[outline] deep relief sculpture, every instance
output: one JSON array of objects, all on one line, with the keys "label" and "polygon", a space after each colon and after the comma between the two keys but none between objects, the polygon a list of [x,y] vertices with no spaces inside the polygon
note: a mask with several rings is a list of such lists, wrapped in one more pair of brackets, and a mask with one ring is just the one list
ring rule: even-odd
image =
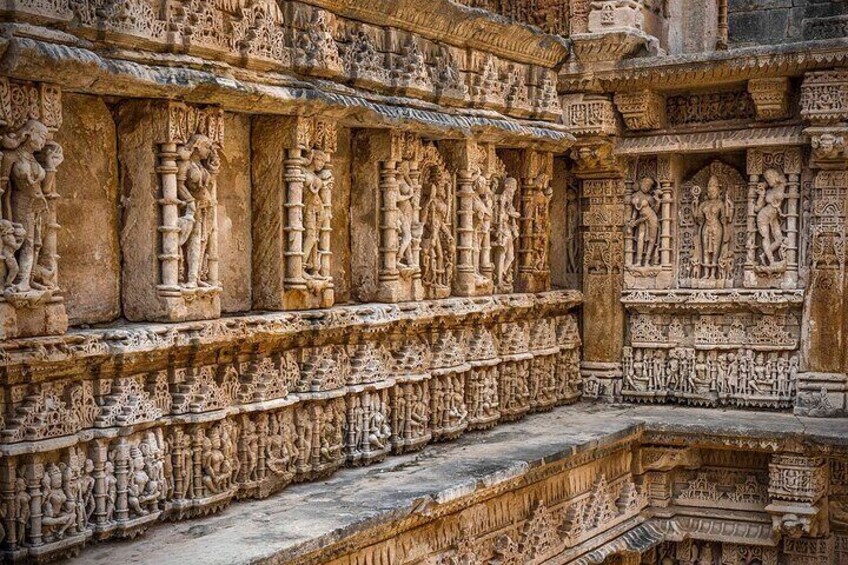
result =
[{"label": "deep relief sculpture", "polygon": [[715,161],[683,184],[683,191],[680,211],[681,241],[679,274],[681,285],[693,288],[729,288],[736,285],[741,286],[741,238],[746,232],[742,211],[744,207],[743,193],[744,181],[736,170],[719,161]]},{"label": "deep relief sculpture", "polygon": [[454,201],[455,187],[454,180],[438,150],[434,144],[424,144],[421,168],[422,187],[421,192],[422,199],[421,222],[422,226],[421,247],[421,267],[425,298],[443,298],[450,295],[454,278],[456,239],[454,235]]},{"label": "deep relief sculpture", "polygon": [[64,160],[63,148],[52,139],[63,121],[60,88],[51,85],[14,82],[3,78],[0,82],[0,150],[2,154],[0,166],[0,244],[2,251],[0,278],[3,290],[0,306],[4,338],[34,335],[61,334],[66,330],[68,323],[60,291],[57,241],[60,228],[57,217],[57,201],[60,195],[56,180],[57,170]]},{"label": "deep relief sculpture", "polygon": [[159,140],[159,161],[161,224],[160,280],[157,290],[163,317],[170,319],[201,319],[217,317],[220,313],[220,299],[221,289],[218,272],[218,250],[217,215],[218,195],[217,178],[220,168],[219,152],[222,146],[224,133],[222,110],[197,108],[178,103],[171,103],[164,110],[163,130]]}]

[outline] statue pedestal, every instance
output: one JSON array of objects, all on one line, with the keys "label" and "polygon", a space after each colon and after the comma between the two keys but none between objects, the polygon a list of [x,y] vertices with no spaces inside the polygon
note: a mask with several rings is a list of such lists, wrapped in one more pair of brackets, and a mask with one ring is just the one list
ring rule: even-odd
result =
[{"label": "statue pedestal", "polygon": [[12,294],[0,298],[0,339],[5,339],[64,334],[68,327],[68,319],[62,296],[53,296],[48,292],[33,292],[24,294]]}]

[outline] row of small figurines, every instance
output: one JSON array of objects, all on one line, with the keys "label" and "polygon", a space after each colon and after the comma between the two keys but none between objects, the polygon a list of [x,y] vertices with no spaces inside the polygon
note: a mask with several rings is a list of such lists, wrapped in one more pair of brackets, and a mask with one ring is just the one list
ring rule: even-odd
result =
[{"label": "row of small figurines", "polygon": [[[96,531],[99,536],[133,535],[152,521],[166,516],[187,517],[223,507],[235,497],[265,497],[295,480],[310,480],[328,475],[346,463],[355,465],[376,462],[392,451],[400,453],[422,448],[431,441],[453,439],[468,429],[489,427],[498,423],[489,419],[491,408],[508,407],[502,421],[511,421],[529,413],[573,401],[579,394],[579,354],[567,358],[574,366],[561,374],[542,367],[543,379],[565,377],[575,382],[534,385],[526,381],[536,371],[529,360],[516,363],[509,371],[487,370],[445,374],[429,379],[398,384],[392,389],[364,391],[344,397],[314,401],[270,411],[232,416],[209,423],[161,425],[118,438],[93,440],[84,445],[33,455],[19,455],[0,477],[3,492],[0,525],[0,549],[14,553],[28,548],[35,553],[52,551],[49,546],[73,538],[81,543]],[[530,394],[547,386],[569,394],[538,404]]]},{"label": "row of small figurines", "polygon": [[[266,356],[257,361],[241,364],[248,369],[240,374],[236,365],[204,365],[196,368],[157,371],[100,380],[96,389],[92,380],[59,380],[38,384],[22,385],[16,390],[7,391],[5,424],[2,428],[2,443],[12,444],[45,440],[78,433],[84,430],[106,430],[140,425],[170,417],[204,419],[207,413],[224,411],[232,413],[247,412],[307,402],[315,399],[339,397],[366,389],[385,389],[447,373],[462,374],[489,367],[509,366],[517,361],[536,362],[540,359],[558,358],[567,366],[579,367],[579,345],[571,344],[550,349],[542,353],[507,356],[479,362],[454,364],[446,368],[424,368],[383,375],[382,380],[364,384],[348,384],[339,377],[339,364],[329,355],[321,359],[327,362],[310,364],[309,378],[302,378],[292,355]],[[533,376],[521,375],[525,381]]]},{"label": "row of small figurines", "polygon": [[796,352],[784,351],[757,351],[745,348],[727,351],[705,350],[683,347],[670,349],[656,348],[633,348],[628,346],[624,349],[622,366],[625,392],[676,392],[690,394],[714,393],[728,397],[766,396],[782,399],[792,398],[795,392],[799,369],[799,358]]}]

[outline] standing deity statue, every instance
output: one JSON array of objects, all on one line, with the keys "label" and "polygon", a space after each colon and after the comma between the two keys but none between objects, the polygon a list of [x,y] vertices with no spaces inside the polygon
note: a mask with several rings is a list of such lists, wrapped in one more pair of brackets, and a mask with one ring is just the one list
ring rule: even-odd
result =
[{"label": "standing deity statue", "polygon": [[422,241],[423,257],[423,280],[428,286],[445,289],[450,287],[451,281],[451,272],[453,267],[452,250],[454,239],[451,229],[451,211],[449,201],[451,178],[446,171],[438,170],[430,181],[427,200],[423,207],[421,221],[424,226],[424,232]]},{"label": "standing deity statue", "polygon": [[495,282],[499,290],[510,291],[512,287],[511,275],[515,259],[515,248],[519,235],[519,226],[518,221],[520,214],[516,209],[514,201],[518,186],[517,179],[508,176],[504,182],[502,191],[497,195],[494,210],[494,236],[492,244],[495,261]]},{"label": "standing deity statue", "polygon": [[209,244],[216,230],[214,213],[217,175],[220,168],[220,160],[214,142],[204,134],[195,134],[180,151],[177,178],[178,195],[180,199],[183,213],[179,220],[180,247],[183,266],[183,282],[186,288],[193,288],[210,286],[207,280],[208,274],[204,272],[209,250]]},{"label": "standing deity statue", "polygon": [[329,159],[327,153],[316,149],[308,155],[304,168],[304,230],[303,243],[304,273],[309,278],[317,279],[322,277],[321,268],[321,258],[324,253],[321,248],[321,237],[322,231],[328,229],[331,219],[331,212],[329,204],[329,199],[333,183],[332,171],[327,166]]},{"label": "standing deity statue", "polygon": [[659,246],[657,245],[659,229],[659,216],[657,212],[662,199],[654,189],[656,184],[653,178],[645,177],[640,180],[638,185],[639,189],[631,198],[632,214],[629,226],[633,231],[634,249],[633,266],[650,266],[659,262]]},{"label": "standing deity statue", "polygon": [[721,189],[718,178],[714,175],[709,178],[707,189],[707,197],[705,201],[700,200],[701,188],[697,186],[692,187],[695,203],[693,212],[698,228],[693,259],[693,278],[715,279],[729,277],[730,266],[727,264],[731,241],[731,225],[733,220],[734,208],[733,203],[727,195],[722,202]]},{"label": "standing deity statue", "polygon": [[29,120],[16,131],[3,136],[0,142],[2,153],[2,163],[0,167],[0,194],[2,198],[2,215],[0,219],[0,233],[2,237],[3,267],[6,273],[2,276],[5,293],[26,293],[32,291],[56,289],[58,285],[55,250],[55,240],[49,243],[46,232],[50,227],[51,197],[55,197],[55,172],[64,159],[61,146],[51,141],[48,127],[36,120]]},{"label": "standing deity statue", "polygon": [[757,188],[758,197],[755,207],[757,228],[761,239],[761,247],[760,262],[767,267],[776,267],[783,261],[776,261],[775,254],[784,245],[784,236],[780,222],[783,217],[782,206],[786,196],[786,177],[780,172],[775,169],[767,169],[763,175],[766,182],[760,183]]},{"label": "standing deity statue", "polygon": [[398,191],[396,201],[398,212],[398,233],[399,237],[398,262],[402,267],[411,268],[416,266],[413,250],[413,242],[416,236],[416,231],[420,231],[420,227],[415,225],[415,214],[420,205],[420,194],[410,173],[410,161],[403,160],[398,167],[397,184]]},{"label": "standing deity statue", "polygon": [[537,272],[547,271],[548,259],[548,251],[549,213],[550,203],[553,193],[550,183],[551,179],[547,173],[540,173],[533,182],[537,189],[532,192],[527,216],[530,220],[530,232],[532,236],[532,249],[534,260],[530,261],[530,266]]},{"label": "standing deity statue", "polygon": [[474,197],[472,206],[474,235],[473,244],[474,248],[473,257],[473,263],[476,276],[480,279],[484,278],[483,267],[491,263],[488,256],[490,246],[488,242],[491,231],[493,204],[493,190],[489,179],[478,169],[475,173],[473,179]]}]

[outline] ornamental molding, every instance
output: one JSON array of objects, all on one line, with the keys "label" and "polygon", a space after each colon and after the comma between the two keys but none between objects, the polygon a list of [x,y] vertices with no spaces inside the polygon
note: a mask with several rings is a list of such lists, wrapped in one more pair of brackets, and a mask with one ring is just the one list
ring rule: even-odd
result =
[{"label": "ornamental molding", "polygon": [[719,151],[741,150],[754,147],[793,146],[806,145],[807,139],[802,126],[778,126],[774,127],[752,128],[728,131],[670,134],[666,133],[627,138],[619,140],[616,145],[616,154],[620,156],[630,156],[687,152],[691,153]]}]

